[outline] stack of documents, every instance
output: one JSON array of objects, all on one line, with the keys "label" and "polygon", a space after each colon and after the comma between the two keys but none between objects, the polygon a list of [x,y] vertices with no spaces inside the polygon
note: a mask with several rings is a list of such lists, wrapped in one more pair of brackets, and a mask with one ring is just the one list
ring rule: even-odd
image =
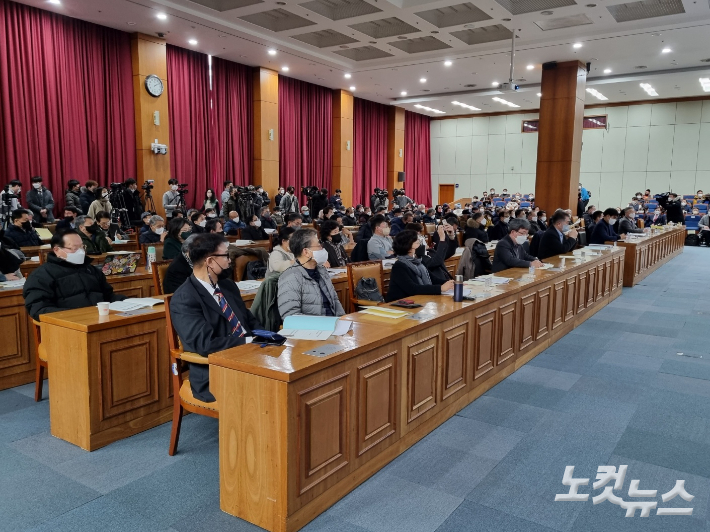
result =
[{"label": "stack of documents", "polygon": [[392,266],[396,261],[398,259],[383,259],[382,262],[383,269],[387,269],[392,267]]},{"label": "stack of documents", "polygon": [[161,299],[151,298],[129,298],[122,301],[111,302],[109,308],[111,310],[123,312],[127,312],[145,308],[149,308],[157,304],[162,304],[165,302]]},{"label": "stack of documents", "polygon": [[240,291],[258,290],[262,282],[263,281],[251,280],[244,281],[240,281],[236,283]]},{"label": "stack of documents", "polygon": [[278,334],[290,339],[307,340],[325,340],[332,335],[341,336],[347,333],[350,329],[352,322],[341,320],[337,317],[298,315],[292,315],[285,318],[283,324],[283,328]]},{"label": "stack of documents", "polygon": [[276,229],[266,228],[264,230],[267,234],[271,234],[276,232]]},{"label": "stack of documents", "polygon": [[244,246],[249,245],[254,243],[254,241],[250,240],[237,240],[233,242],[230,242],[230,245],[239,246]]},{"label": "stack of documents", "polygon": [[346,268],[329,268],[327,270],[331,278],[332,277],[333,277],[340,274],[344,274],[348,272]]},{"label": "stack of documents", "polygon": [[[450,290],[441,292],[441,295],[445,295],[452,296],[454,295],[454,290],[452,289]],[[471,294],[471,290],[469,289],[463,289],[463,296],[470,296]]]},{"label": "stack of documents", "polygon": [[394,319],[403,317],[408,315],[408,312],[387,308],[380,307],[376,306],[371,306],[373,307],[368,307],[360,311],[360,313],[370,314],[375,316]]},{"label": "stack of documents", "polygon": [[17,280],[7,281],[0,283],[0,289],[8,289],[19,288],[23,287],[24,284],[26,279],[22,278]]}]

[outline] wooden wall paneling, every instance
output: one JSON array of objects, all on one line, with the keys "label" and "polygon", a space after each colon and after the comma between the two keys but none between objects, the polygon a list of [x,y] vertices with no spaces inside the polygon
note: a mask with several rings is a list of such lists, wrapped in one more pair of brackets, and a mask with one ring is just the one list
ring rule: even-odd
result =
[{"label": "wooden wall paneling", "polygon": [[496,339],[496,324],[497,310],[496,306],[487,306],[482,308],[474,310],[472,321],[473,347],[474,364],[473,365],[473,376],[474,380],[479,379],[494,369],[495,361]]},{"label": "wooden wall paneling", "polygon": [[605,297],[609,295],[611,291],[612,286],[613,266],[612,260],[611,259],[604,262],[604,287],[603,294]]},{"label": "wooden wall paneling", "polygon": [[497,343],[496,354],[496,367],[505,366],[507,362],[512,362],[516,353],[516,345],[517,305],[517,297],[512,297],[512,299],[500,305],[498,309]]},{"label": "wooden wall paneling", "polygon": [[589,269],[588,267],[582,270],[578,275],[577,282],[577,315],[585,310],[587,301],[587,289],[588,273]]},{"label": "wooden wall paneling", "polygon": [[602,299],[604,294],[604,264],[602,263],[597,265],[596,293],[595,297],[595,301]]},{"label": "wooden wall paneling", "polygon": [[470,373],[468,367],[471,349],[470,324],[466,321],[462,323],[457,320],[453,320],[444,326],[442,337],[442,361],[441,382],[440,386],[441,394],[440,400],[443,402],[454,395],[459,391],[466,389],[470,381]]},{"label": "wooden wall paneling", "polygon": [[537,289],[535,301],[535,314],[536,318],[535,327],[535,340],[538,341],[543,339],[549,335],[551,329],[552,303],[552,283]]},{"label": "wooden wall paneling", "polygon": [[565,289],[566,283],[564,279],[560,281],[554,282],[552,288],[552,322],[551,329],[555,330],[564,323],[565,313]]},{"label": "wooden wall paneling", "polygon": [[520,318],[520,326],[519,349],[521,352],[529,347],[535,340],[535,324],[536,318],[535,314],[536,306],[535,302],[536,298],[536,290],[533,291],[522,296],[521,295]]},{"label": "wooden wall paneling", "polygon": [[392,106],[389,111],[388,124],[387,172],[387,189],[389,193],[390,202],[393,200],[392,192],[396,188],[406,187],[406,183],[398,183],[398,172],[404,171],[404,157],[403,153],[404,147],[405,113],[405,109],[400,107]]},{"label": "wooden wall paneling", "polygon": [[597,269],[595,264],[588,270],[587,275],[588,282],[587,283],[587,302],[586,306],[591,307],[594,303],[595,299],[596,289]]},{"label": "wooden wall paneling", "polygon": [[565,303],[564,320],[565,322],[573,319],[577,310],[576,302],[577,290],[577,273],[569,276],[565,279]]},{"label": "wooden wall paneling", "polygon": [[353,112],[354,98],[350,92],[343,90],[333,90],[333,153],[332,190],[338,189],[342,190],[341,197],[344,205],[348,206],[353,204],[352,199],[353,155],[354,149],[353,145],[354,133]]},{"label": "wooden wall paneling", "polygon": [[[280,140],[278,120],[278,75],[276,71],[265,68],[255,68],[253,75],[253,106],[254,110],[253,139],[254,152],[253,157],[253,184],[263,186],[269,197],[274,198],[278,192],[279,182],[279,144]],[[273,139],[269,138],[269,130],[273,130]],[[284,187],[289,185],[283,183]]]},{"label": "wooden wall paneling", "polygon": [[436,407],[439,395],[437,391],[437,379],[440,342],[440,336],[435,333],[425,334],[430,331],[424,331],[425,337],[418,335],[409,336],[404,339],[404,350],[406,362],[406,395],[407,405],[406,416],[408,425],[428,411]]}]

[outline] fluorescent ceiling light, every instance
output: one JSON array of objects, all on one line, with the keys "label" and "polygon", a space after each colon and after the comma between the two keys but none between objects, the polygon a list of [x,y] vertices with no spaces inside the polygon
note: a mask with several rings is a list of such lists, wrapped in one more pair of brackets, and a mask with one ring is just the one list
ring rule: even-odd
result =
[{"label": "fluorescent ceiling light", "polygon": [[57,5],[60,5],[60,0],[49,0],[49,3]]},{"label": "fluorescent ceiling light", "polygon": [[344,78],[347,79],[351,79],[351,77],[352,77],[350,73],[346,73],[345,75],[344,73]]},{"label": "fluorescent ceiling light", "polygon": [[277,50],[273,49],[269,49],[271,50],[268,50],[268,54],[272,56],[275,56],[277,54]]},{"label": "fluorescent ceiling light", "polygon": [[699,78],[699,80],[704,91],[705,92],[710,92],[710,78]]},{"label": "fluorescent ceiling light", "polygon": [[656,91],[650,84],[646,83],[641,83],[640,86],[646,91],[648,95],[653,96],[658,96],[658,94]]},{"label": "fluorescent ceiling light", "polygon": [[[156,17],[161,20],[165,20],[167,19],[167,15],[164,13],[157,13]],[[57,3],[59,3],[58,0],[57,1]]]},{"label": "fluorescent ceiling light", "polygon": [[520,106],[508,101],[498,97],[492,97],[493,100],[505,105],[516,108],[520,107]]},{"label": "fluorescent ceiling light", "polygon": [[457,101],[453,101],[452,104],[471,110],[475,111],[479,111],[482,110],[478,108],[473,106],[462,103]]},{"label": "fluorescent ceiling light", "polygon": [[287,66],[283,66],[282,69],[282,71],[287,72],[289,71],[289,67]]},{"label": "fluorescent ceiling light", "polygon": [[492,84],[493,87],[498,87],[499,85],[500,84],[496,81],[495,80]]},{"label": "fluorescent ceiling light", "polygon": [[194,39],[191,39],[187,42],[191,45],[193,45],[193,46],[198,44],[198,41]]},{"label": "fluorescent ceiling light", "polygon": [[356,89],[356,87],[354,86],[350,86],[349,89],[351,91],[355,91]]},{"label": "fluorescent ceiling light", "polygon": [[425,78],[420,78],[420,83],[424,83],[428,80]]},{"label": "fluorescent ceiling light", "polygon": [[444,62],[444,65],[448,67],[452,65],[452,61],[448,60]]},{"label": "fluorescent ceiling light", "polygon": [[596,90],[592,88],[587,88],[586,91],[600,100],[607,100],[609,99]]},{"label": "fluorescent ceiling light", "polygon": [[527,69],[530,70],[534,69],[534,65],[530,64],[531,65],[527,65]]},{"label": "fluorescent ceiling light", "polygon": [[582,43],[574,43],[573,48],[578,49],[582,47],[583,46]]},{"label": "fluorescent ceiling light", "polygon": [[445,112],[443,111],[424,106],[422,105],[417,104],[413,107],[420,109],[437,114],[445,114]]},{"label": "fluorescent ceiling light", "polygon": [[407,94],[407,92],[406,91],[402,91],[401,94],[401,96],[406,96]]},{"label": "fluorescent ceiling light", "polygon": [[604,70],[604,74],[608,74],[612,72],[612,70],[608,68]]}]

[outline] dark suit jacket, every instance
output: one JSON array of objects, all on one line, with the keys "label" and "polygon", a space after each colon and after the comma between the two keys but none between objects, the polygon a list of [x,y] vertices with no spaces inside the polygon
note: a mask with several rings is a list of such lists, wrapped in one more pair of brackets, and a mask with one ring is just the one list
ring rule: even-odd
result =
[{"label": "dark suit jacket", "polygon": [[577,241],[575,238],[567,237],[563,237],[563,241],[560,242],[559,234],[554,226],[550,226],[542,235],[537,253],[538,259],[543,260],[553,256],[565,254],[576,247]]},{"label": "dark suit jacket", "polygon": [[[175,292],[170,303],[170,312],[174,327],[177,330],[185,350],[204,356],[246,343],[245,337],[230,336],[231,327],[215,300],[194,277],[190,276]],[[254,329],[263,328],[245,306],[237,286],[231,279],[219,281],[218,285],[223,292],[230,306],[249,337]],[[193,395],[202,401],[211,402],[216,400],[209,390],[209,365],[190,364],[190,381]]]},{"label": "dark suit jacket", "polygon": [[589,244],[604,244],[608,241],[615,241],[619,240],[619,237],[614,230],[612,226],[603,219],[601,219],[594,227]]},{"label": "dark suit jacket", "polygon": [[511,268],[528,268],[532,262],[537,258],[525,252],[522,245],[515,244],[510,237],[505,237],[497,243],[494,256],[492,268],[492,272],[495,273]]},{"label": "dark suit jacket", "polygon": [[187,261],[181,252],[170,264],[167,269],[163,281],[163,294],[173,294],[192,274],[192,268]]}]

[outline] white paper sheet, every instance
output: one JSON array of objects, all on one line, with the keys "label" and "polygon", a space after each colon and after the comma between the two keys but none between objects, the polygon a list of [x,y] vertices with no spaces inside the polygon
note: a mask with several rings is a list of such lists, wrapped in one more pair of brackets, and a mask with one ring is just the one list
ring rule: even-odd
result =
[{"label": "white paper sheet", "polygon": [[[452,289],[450,290],[441,292],[441,295],[453,296],[454,294],[454,290]],[[470,289],[466,289],[464,288],[463,292],[463,296],[468,296],[471,294],[471,290]]]},{"label": "white paper sheet", "polygon": [[279,334],[287,338],[301,340],[326,340],[331,335],[331,331],[304,330],[290,329],[282,329]]},{"label": "white paper sheet", "polygon": [[261,281],[253,280],[248,280],[242,281],[236,283],[240,291],[258,290],[261,284]]},{"label": "white paper sheet", "polygon": [[113,302],[109,305],[110,310],[125,312],[136,310],[144,308],[149,308],[157,304],[162,304],[164,300],[153,298],[129,298],[125,300]]}]

